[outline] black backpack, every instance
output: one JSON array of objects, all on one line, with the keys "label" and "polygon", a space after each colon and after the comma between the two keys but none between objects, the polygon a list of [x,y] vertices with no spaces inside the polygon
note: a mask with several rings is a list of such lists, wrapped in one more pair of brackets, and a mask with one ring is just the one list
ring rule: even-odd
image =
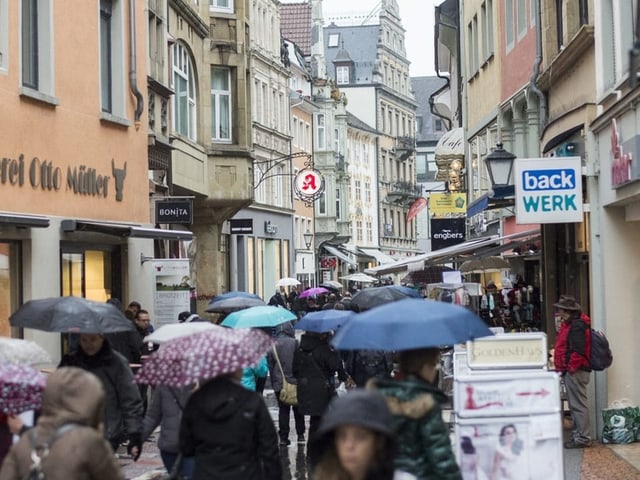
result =
[{"label": "black backpack", "polygon": [[590,329],[591,335],[590,368],[595,371],[601,371],[611,366],[613,359],[612,353],[609,344],[608,340],[603,332],[592,329]]}]

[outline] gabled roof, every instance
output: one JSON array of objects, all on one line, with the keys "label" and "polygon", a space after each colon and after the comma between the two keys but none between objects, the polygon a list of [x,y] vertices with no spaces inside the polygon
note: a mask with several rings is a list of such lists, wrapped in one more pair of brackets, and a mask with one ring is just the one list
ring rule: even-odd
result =
[{"label": "gabled roof", "polygon": [[431,119],[433,115],[430,110],[429,97],[447,83],[444,79],[434,76],[410,77],[412,88],[414,92],[415,99],[418,104],[416,111],[416,116],[422,116],[421,130],[417,132],[417,141],[436,141],[442,136],[443,132],[433,132],[433,123]]},{"label": "gabled roof", "polygon": [[[354,84],[369,84],[373,83],[373,72],[375,65],[380,25],[339,26],[333,23],[323,28],[324,50],[328,73],[330,77],[335,78],[334,61],[341,50],[346,50],[349,54],[355,66],[355,71],[351,78]],[[329,36],[335,34],[339,35],[338,43],[336,47],[328,47],[329,43]],[[336,60],[340,63],[340,58]]]},{"label": "gabled roof", "polygon": [[281,32],[282,36],[296,44],[301,50],[305,56],[309,56],[311,52],[311,38],[312,16],[311,3],[305,1],[297,3],[281,3],[279,7]]},{"label": "gabled roof", "polygon": [[348,111],[347,112],[347,125],[355,128],[373,133],[381,133],[377,131],[377,130],[358,118],[358,117]]}]

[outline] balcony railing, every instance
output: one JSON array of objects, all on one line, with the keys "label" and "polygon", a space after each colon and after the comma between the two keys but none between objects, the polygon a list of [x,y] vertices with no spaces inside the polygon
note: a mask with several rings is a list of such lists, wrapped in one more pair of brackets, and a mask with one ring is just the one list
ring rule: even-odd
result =
[{"label": "balcony railing", "polygon": [[420,196],[422,193],[422,187],[418,185],[408,182],[401,181],[401,182],[392,183],[389,187],[388,191],[388,195],[395,195]]},{"label": "balcony railing", "polygon": [[411,156],[415,152],[416,148],[416,138],[406,135],[396,137],[396,145],[395,149],[397,158],[400,160],[405,160]]}]

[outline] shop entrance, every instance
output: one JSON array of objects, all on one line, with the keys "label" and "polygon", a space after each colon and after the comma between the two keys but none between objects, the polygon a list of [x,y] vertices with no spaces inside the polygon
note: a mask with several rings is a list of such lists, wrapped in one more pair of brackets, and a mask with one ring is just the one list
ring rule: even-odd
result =
[{"label": "shop entrance", "polygon": [[22,279],[20,258],[21,254],[21,246],[20,242],[0,242],[0,336],[11,336],[11,328],[9,322],[9,316],[20,306],[22,298],[22,290],[21,292]]}]

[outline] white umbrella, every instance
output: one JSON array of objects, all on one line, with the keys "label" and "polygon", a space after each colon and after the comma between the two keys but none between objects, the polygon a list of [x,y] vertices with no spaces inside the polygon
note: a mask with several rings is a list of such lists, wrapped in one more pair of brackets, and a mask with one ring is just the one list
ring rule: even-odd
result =
[{"label": "white umbrella", "polygon": [[52,360],[48,353],[39,345],[33,341],[15,338],[0,337],[0,364],[10,363],[17,364],[27,364],[31,365],[45,363],[52,363]]},{"label": "white umbrella", "polygon": [[162,344],[177,338],[188,336],[195,333],[218,328],[223,328],[209,322],[187,322],[185,323],[175,323],[162,325],[152,333],[144,338],[144,343],[149,342],[157,344]]},{"label": "white umbrella", "polygon": [[297,286],[301,284],[301,282],[294,278],[288,277],[284,277],[286,278],[281,278],[276,284],[277,287]]},{"label": "white umbrella", "polygon": [[368,275],[363,273],[355,273],[346,276],[340,277],[341,279],[346,280],[359,282],[366,283],[373,283],[377,281],[377,278]]}]

